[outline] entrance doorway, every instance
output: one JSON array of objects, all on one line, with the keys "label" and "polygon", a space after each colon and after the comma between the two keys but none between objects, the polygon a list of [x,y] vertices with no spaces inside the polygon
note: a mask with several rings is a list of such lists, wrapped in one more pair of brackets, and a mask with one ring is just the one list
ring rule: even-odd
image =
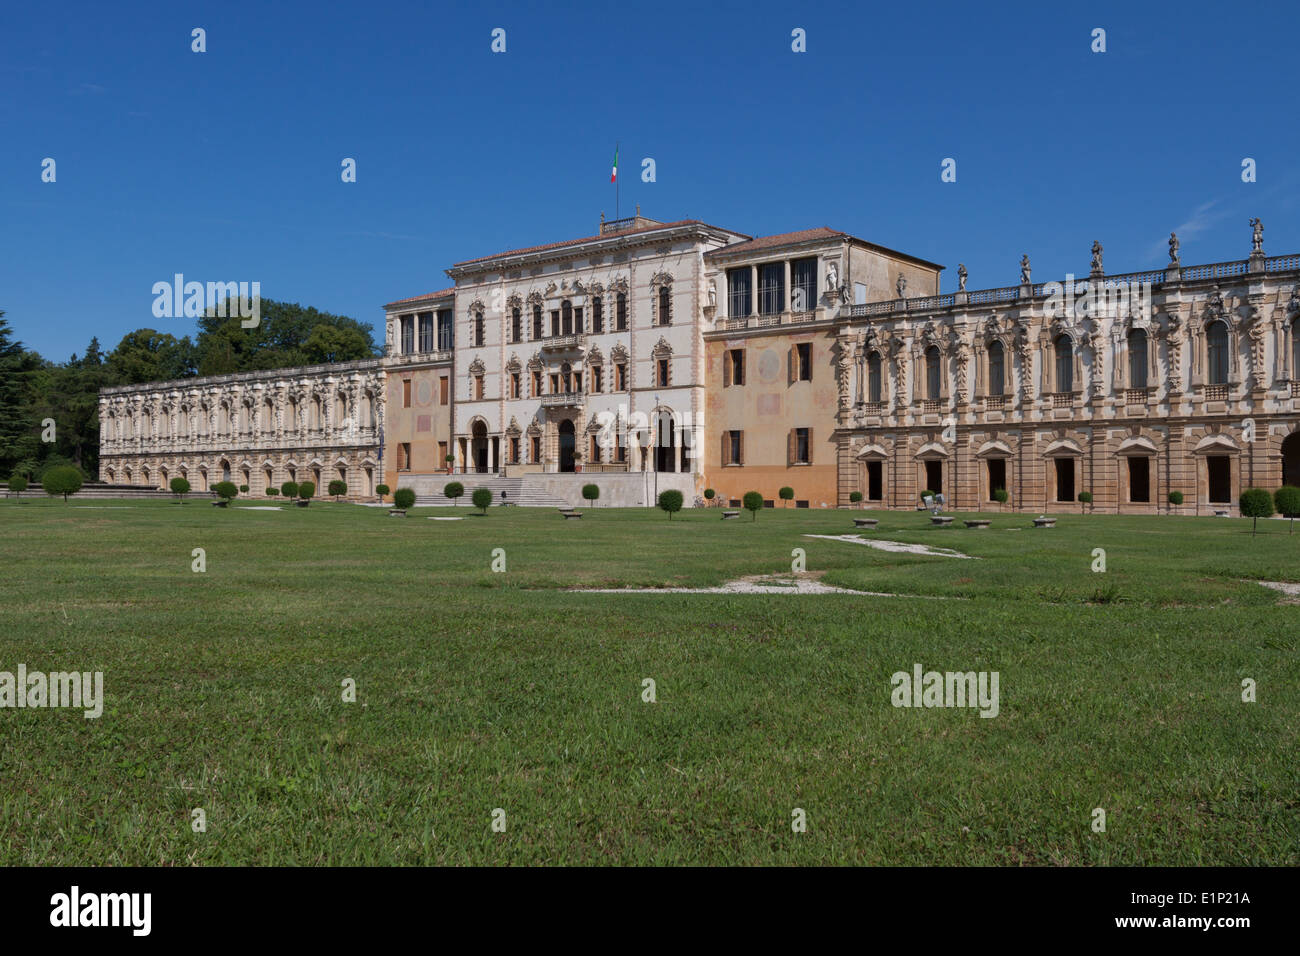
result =
[{"label": "entrance doorway", "polygon": [[991,458],[987,460],[988,484],[988,500],[993,500],[994,492],[999,489],[1006,489],[1006,460],[1002,458]]},{"label": "entrance doorway", "polygon": [[867,499],[873,501],[883,501],[883,461],[867,461],[866,468]]},{"label": "entrance doorway", "polygon": [[477,421],[472,425],[471,436],[471,446],[470,451],[473,470],[477,473],[486,473],[488,469],[488,451],[486,425],[481,421]]},{"label": "entrance doorway", "polygon": [[1150,503],[1150,458],[1146,456],[1131,456],[1127,458],[1128,472],[1129,498],[1130,503]]},{"label": "entrance doorway", "polygon": [[565,420],[559,423],[559,471],[564,472],[574,472],[575,429],[572,420]]},{"label": "entrance doorway", "polygon": [[1281,445],[1283,464],[1283,484],[1290,486],[1300,486],[1300,430],[1288,436]]},{"label": "entrance doorway", "polygon": [[1231,477],[1230,456],[1222,455],[1211,455],[1206,458],[1208,497],[1209,503],[1231,503]]},{"label": "entrance doorway", "polygon": [[927,460],[925,464],[926,488],[936,495],[943,493],[943,464],[941,460]]},{"label": "entrance doorway", "polygon": [[1056,483],[1057,493],[1056,502],[1075,502],[1075,463],[1073,458],[1055,458]]}]

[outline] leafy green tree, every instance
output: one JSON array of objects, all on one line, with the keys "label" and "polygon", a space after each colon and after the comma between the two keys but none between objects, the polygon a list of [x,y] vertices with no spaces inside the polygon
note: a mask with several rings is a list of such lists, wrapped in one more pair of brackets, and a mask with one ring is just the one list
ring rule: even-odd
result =
[{"label": "leafy green tree", "polygon": [[742,501],[743,507],[751,512],[753,516],[752,520],[756,521],[758,511],[762,509],[763,505],[763,499],[761,494],[755,491],[751,491],[744,494]]},{"label": "leafy green tree", "polygon": [[332,496],[334,496],[337,502],[339,497],[347,493],[347,483],[340,479],[334,479],[329,482],[328,489],[328,493]]},{"label": "leafy green tree", "polygon": [[785,502],[788,502],[794,498],[794,488],[786,486],[779,489],[778,494],[779,498]]},{"label": "leafy green tree", "polygon": [[444,496],[452,500],[454,507],[457,503],[457,499],[464,495],[464,487],[462,483],[458,482],[452,482],[445,485],[443,490]]},{"label": "leafy green tree", "polygon": [[1256,534],[1258,517],[1268,518],[1274,514],[1274,504],[1273,497],[1266,489],[1258,488],[1249,488],[1242,491],[1239,502],[1242,517],[1249,517],[1253,518],[1252,531],[1252,538]]},{"label": "leafy green tree", "polygon": [[186,494],[190,492],[191,488],[190,482],[184,477],[178,476],[172,478],[169,483],[171,491],[183,502]]},{"label": "leafy green tree", "polygon": [[416,499],[416,494],[414,490],[410,488],[398,488],[393,495],[395,508],[405,510],[413,507]]},{"label": "leafy green tree", "polygon": [[359,329],[321,324],[315,327],[303,345],[304,354],[309,364],[317,364],[352,361],[373,356],[373,343]]},{"label": "leafy green tree", "polygon": [[600,490],[599,485],[593,483],[583,484],[581,492],[584,499],[589,502],[594,502],[600,498]]},{"label": "leafy green tree", "polygon": [[15,465],[24,460],[38,459],[40,451],[39,434],[35,431],[36,421],[31,413],[27,377],[40,363],[39,356],[24,349],[21,343],[14,339],[9,325],[0,310],[0,472],[13,473]]},{"label": "leafy green tree", "polygon": [[[214,309],[198,319],[197,366],[200,374],[207,375],[270,369],[372,357],[380,354],[374,343],[373,325],[297,304],[261,298],[259,324],[250,328],[243,328],[243,319],[229,301],[223,310]],[[227,311],[224,317],[217,311]]]},{"label": "leafy green tree", "polygon": [[296,499],[298,495],[299,487],[297,483],[293,481],[283,482],[280,490],[282,496],[291,499]]},{"label": "leafy green tree", "polygon": [[195,348],[188,336],[178,340],[174,336],[148,328],[142,328],[127,334],[108,357],[107,366],[115,384],[136,384],[186,378],[196,374]]},{"label": "leafy green tree", "polygon": [[1274,502],[1277,513],[1289,518],[1289,533],[1293,533],[1294,518],[1300,514],[1300,487],[1287,485],[1280,488],[1274,493]]},{"label": "leafy green tree", "polygon": [[1168,501],[1171,506],[1181,506],[1184,501],[1184,494],[1180,491],[1170,491],[1167,497]]},{"label": "leafy green tree", "polygon": [[675,512],[680,511],[683,505],[683,493],[674,489],[669,489],[660,493],[658,503],[658,507],[668,513],[670,520]]},{"label": "leafy green tree", "polygon": [[704,497],[706,501],[711,502],[715,499],[716,495],[715,489],[711,488],[706,488],[704,491]]},{"label": "leafy green tree", "polygon": [[50,496],[62,495],[67,503],[68,497],[81,489],[83,481],[82,473],[76,467],[69,465],[56,465],[45,470],[41,478],[41,483],[44,490]]},{"label": "leafy green tree", "polygon": [[221,481],[214,484],[212,487],[213,492],[222,500],[228,502],[238,496],[238,488],[232,481]]},{"label": "leafy green tree", "polygon": [[381,484],[376,487],[377,494],[382,498],[388,495],[390,491],[389,485]]},{"label": "leafy green tree", "polygon": [[26,490],[28,486],[28,482],[25,476],[19,475],[12,475],[8,480],[8,490],[16,494],[20,494]]},{"label": "leafy green tree", "polygon": [[316,491],[315,482],[307,481],[298,484],[298,498],[301,500],[308,500],[312,498]]},{"label": "leafy green tree", "polygon": [[999,505],[1000,512],[1010,498],[1007,489],[999,487],[994,489],[992,493],[992,497]]},{"label": "leafy green tree", "polygon": [[859,491],[852,491],[849,495],[850,504],[859,505],[863,499],[863,494]]},{"label": "leafy green tree", "polygon": [[1093,499],[1093,497],[1091,493],[1087,491],[1082,491],[1078,493],[1077,499],[1081,505],[1081,515],[1084,511],[1085,506],[1091,503]]},{"label": "leafy green tree", "polygon": [[487,511],[487,508],[491,505],[493,498],[491,490],[487,488],[477,488],[472,493],[471,498],[473,505],[480,508],[485,515]]}]

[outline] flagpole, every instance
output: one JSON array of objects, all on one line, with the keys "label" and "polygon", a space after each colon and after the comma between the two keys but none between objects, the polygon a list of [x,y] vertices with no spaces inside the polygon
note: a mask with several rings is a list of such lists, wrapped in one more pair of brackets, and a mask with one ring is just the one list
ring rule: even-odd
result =
[{"label": "flagpole", "polygon": [[[616,202],[616,214],[615,218],[617,221],[620,217],[619,202],[619,190],[620,184],[617,178],[617,172],[615,167]],[[616,164],[619,152],[619,145],[616,140]]]}]

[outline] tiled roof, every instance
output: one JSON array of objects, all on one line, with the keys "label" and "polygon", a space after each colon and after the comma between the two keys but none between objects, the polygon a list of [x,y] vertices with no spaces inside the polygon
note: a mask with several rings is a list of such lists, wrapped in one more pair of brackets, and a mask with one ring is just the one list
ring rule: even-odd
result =
[{"label": "tiled roof", "polygon": [[426,294],[397,300],[386,304],[385,309],[389,308],[398,307],[403,305],[432,299],[448,297],[454,294],[455,287],[449,288]]},{"label": "tiled roof", "polygon": [[615,238],[690,225],[708,225],[701,221],[692,219],[654,225],[603,235],[597,235],[516,249],[454,263],[453,268],[505,257],[551,250],[593,242],[602,239]]},{"label": "tiled roof", "polygon": [[823,226],[809,229],[752,239],[748,241],[729,245],[711,251],[708,255],[730,255],[737,252],[747,253],[769,248],[796,244],[816,240],[842,238],[851,238],[846,233]]}]

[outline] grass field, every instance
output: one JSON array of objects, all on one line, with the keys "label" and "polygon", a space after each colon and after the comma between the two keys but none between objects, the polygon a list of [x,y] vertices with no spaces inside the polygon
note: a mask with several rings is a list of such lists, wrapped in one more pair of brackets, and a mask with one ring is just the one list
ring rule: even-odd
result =
[{"label": "grass field", "polygon": [[[0,501],[0,669],[103,671],[106,707],[97,721],[72,710],[0,709],[0,864],[1278,864],[1300,863],[1300,607],[1255,581],[1300,581],[1300,535],[1272,520],[1252,539],[1249,520],[1061,516],[1055,530],[1032,530],[1028,515],[992,515],[992,530],[931,529],[926,515],[883,512],[873,538],[950,547],[982,560],[901,555],[805,535],[854,533],[849,511],[770,510],[723,523],[717,513],[590,509],[580,522],[543,509],[416,509],[403,521],[380,509],[325,502],[277,512],[153,501],[73,501]],[[1000,714],[987,720],[971,709],[892,707],[890,675],[919,663],[927,670],[999,672]],[[576,594],[571,587],[715,586],[747,575],[789,573],[792,548],[805,548],[808,573],[828,585],[903,595]],[[342,701],[343,679],[356,680],[357,703]],[[205,810],[207,832],[192,831],[192,808]],[[792,832],[793,809],[806,811],[807,832]],[[643,679],[655,680],[657,702],[642,702]],[[1242,702],[1245,678],[1257,682],[1257,702]],[[1106,832],[1092,832],[1094,808],[1106,810]],[[192,571],[194,548],[206,551],[206,572]],[[492,831],[493,809],[505,810],[506,832]],[[505,550],[506,572],[490,570],[496,548]],[[1106,572],[1092,572],[1096,548],[1105,549]]]}]

